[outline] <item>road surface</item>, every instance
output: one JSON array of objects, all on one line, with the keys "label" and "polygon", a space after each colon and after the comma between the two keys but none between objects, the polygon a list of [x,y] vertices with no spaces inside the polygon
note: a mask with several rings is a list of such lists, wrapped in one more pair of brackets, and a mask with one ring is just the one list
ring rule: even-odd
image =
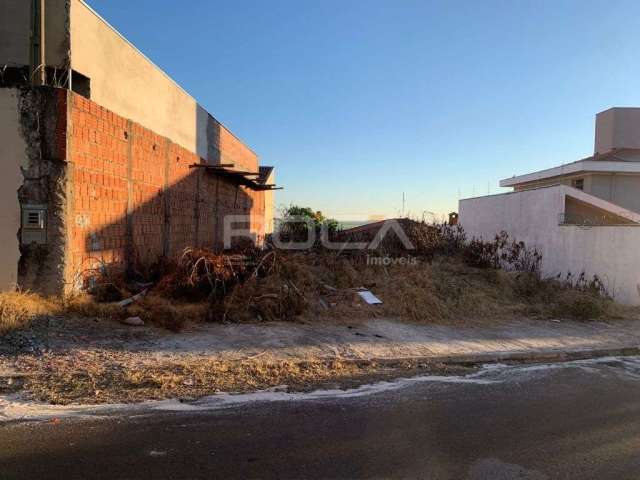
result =
[{"label": "road surface", "polygon": [[372,388],[366,393],[304,397],[300,395],[289,401],[274,401],[268,394],[261,400],[191,412],[121,412],[105,417],[65,417],[57,421],[0,424],[0,479],[76,479],[281,478],[412,478],[443,479],[640,479],[640,358],[626,358],[541,366],[492,367],[469,377],[424,379]]}]

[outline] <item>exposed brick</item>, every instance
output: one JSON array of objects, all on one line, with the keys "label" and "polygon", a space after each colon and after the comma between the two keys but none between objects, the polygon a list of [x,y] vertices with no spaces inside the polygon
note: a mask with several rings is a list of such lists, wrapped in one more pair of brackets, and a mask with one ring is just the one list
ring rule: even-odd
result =
[{"label": "exposed brick", "polygon": [[[95,267],[96,262],[103,262],[119,269],[125,268],[127,262],[139,261],[148,264],[155,262],[165,253],[172,257],[180,254],[184,248],[195,245],[216,248],[222,245],[224,216],[231,214],[251,214],[251,230],[261,238],[264,233],[264,193],[237,186],[231,181],[190,166],[205,162],[197,154],[76,94],[70,94],[72,98],[70,119],[72,136],[68,161],[73,164],[73,201],[69,210],[70,243],[68,257],[68,279]],[[258,167],[256,155],[221,125],[218,142],[221,158],[234,159],[226,162]],[[127,214],[129,203],[132,208],[130,219]]]}]

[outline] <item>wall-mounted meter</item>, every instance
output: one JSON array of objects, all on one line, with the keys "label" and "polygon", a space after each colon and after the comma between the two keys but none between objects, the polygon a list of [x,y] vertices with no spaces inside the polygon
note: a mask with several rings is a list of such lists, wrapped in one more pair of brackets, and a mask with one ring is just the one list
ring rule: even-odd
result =
[{"label": "wall-mounted meter", "polygon": [[46,244],[47,242],[46,234],[47,216],[47,207],[44,205],[23,205],[22,208],[21,231],[21,240],[22,244]]}]

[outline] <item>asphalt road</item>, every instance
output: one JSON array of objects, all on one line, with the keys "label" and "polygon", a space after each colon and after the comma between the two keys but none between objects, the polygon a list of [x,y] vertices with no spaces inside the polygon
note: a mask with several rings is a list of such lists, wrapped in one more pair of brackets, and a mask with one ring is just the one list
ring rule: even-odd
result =
[{"label": "asphalt road", "polygon": [[0,479],[8,479],[233,478],[346,478],[507,479],[640,479],[640,358],[597,363],[581,363],[555,367],[515,367],[492,369],[470,379],[453,379],[449,382],[425,381],[364,396],[250,403],[202,412],[161,412],[113,415],[107,418],[63,419],[58,423],[17,423],[0,426]]}]

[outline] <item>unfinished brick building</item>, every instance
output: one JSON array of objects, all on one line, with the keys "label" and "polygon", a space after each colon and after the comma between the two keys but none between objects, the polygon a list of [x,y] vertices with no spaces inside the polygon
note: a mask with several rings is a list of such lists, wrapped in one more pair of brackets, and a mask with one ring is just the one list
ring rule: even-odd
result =
[{"label": "unfinished brick building", "polygon": [[45,293],[61,293],[82,287],[87,275],[101,268],[124,270],[136,264],[150,264],[163,257],[175,257],[187,246],[222,247],[224,218],[229,215],[247,215],[247,226],[259,243],[272,223],[273,168],[259,167],[257,156],[85,4],[80,0],[0,0],[0,10],[9,13],[0,19],[0,65],[4,65],[0,95],[0,126],[2,171],[0,189],[4,210],[0,216],[0,240],[5,248],[0,255],[0,282],[3,289],[15,285]]}]

